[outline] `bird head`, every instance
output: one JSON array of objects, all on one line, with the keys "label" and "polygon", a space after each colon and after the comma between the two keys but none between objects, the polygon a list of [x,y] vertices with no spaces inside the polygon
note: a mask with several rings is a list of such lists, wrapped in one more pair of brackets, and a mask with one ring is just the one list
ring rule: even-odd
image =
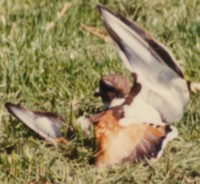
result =
[{"label": "bird head", "polygon": [[131,88],[131,84],[129,80],[125,77],[121,75],[113,74],[108,74],[110,75],[105,75],[100,79],[99,84],[99,90],[93,95],[96,97],[101,97],[103,103],[105,107],[105,108],[117,106],[122,104],[128,96],[130,92]]}]

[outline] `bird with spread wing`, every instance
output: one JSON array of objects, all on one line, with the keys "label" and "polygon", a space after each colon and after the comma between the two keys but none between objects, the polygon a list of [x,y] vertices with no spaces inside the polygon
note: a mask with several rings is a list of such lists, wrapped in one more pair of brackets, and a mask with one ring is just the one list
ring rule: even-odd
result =
[{"label": "bird with spread wing", "polygon": [[[116,74],[103,76],[99,82],[99,91],[95,93],[95,96],[100,96],[106,108],[103,112],[89,117],[90,122],[95,126],[95,136],[97,144],[96,165],[97,167],[123,163],[127,161],[136,162],[144,158],[159,158],[162,154],[163,150],[169,141],[177,137],[178,133],[177,129],[170,124],[181,119],[185,108],[188,103],[190,96],[190,89],[193,89],[194,84],[187,81],[184,77],[183,73],[170,52],[160,43],[147,32],[135,23],[129,20],[120,14],[114,13],[99,4],[98,9],[101,15],[107,31],[117,47],[118,52],[125,66],[133,74],[133,85],[129,80],[122,76]],[[54,113],[36,112],[31,111],[10,103],[6,103],[5,106],[9,112],[37,133],[47,140],[53,142],[57,139],[62,137],[61,131],[64,121],[60,116]]]}]

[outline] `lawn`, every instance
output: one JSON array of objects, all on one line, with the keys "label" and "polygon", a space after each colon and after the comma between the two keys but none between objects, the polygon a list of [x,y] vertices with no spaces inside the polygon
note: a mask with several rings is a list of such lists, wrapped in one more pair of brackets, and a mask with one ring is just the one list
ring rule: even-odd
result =
[{"label": "lawn", "polygon": [[[191,94],[191,100],[182,119],[174,124],[179,129],[179,137],[168,145],[161,159],[156,162],[149,162],[148,166],[143,163],[117,166],[97,172],[89,162],[95,151],[95,145],[92,132],[89,136],[82,134],[79,128],[75,126],[77,116],[90,114],[101,107],[100,99],[93,98],[93,94],[98,85],[98,81],[103,74],[114,73],[129,74],[124,68],[112,44],[96,36],[81,28],[82,24],[96,27],[100,30],[104,30],[100,16],[96,8],[97,4],[101,3],[112,9],[121,13],[140,24],[149,31],[172,51],[183,69],[186,77],[193,81],[200,81],[200,0],[182,0],[178,1],[170,0],[110,0],[93,0],[74,0],[70,1],[60,0],[0,0],[0,7],[0,183],[68,183],[85,184],[96,183],[100,184],[121,183],[161,183],[165,184],[172,183],[200,183],[200,94]],[[69,144],[53,146],[43,140],[16,119],[11,117],[3,106],[5,102],[19,103],[23,106],[34,110],[55,111],[62,115],[66,120],[65,129],[72,123],[76,128],[76,132]]]}]

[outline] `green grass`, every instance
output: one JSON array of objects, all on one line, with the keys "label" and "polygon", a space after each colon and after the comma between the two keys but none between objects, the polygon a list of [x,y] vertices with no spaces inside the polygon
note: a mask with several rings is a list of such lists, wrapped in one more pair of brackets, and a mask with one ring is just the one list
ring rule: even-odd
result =
[{"label": "green grass", "polygon": [[[87,137],[77,131],[73,141],[67,146],[53,146],[40,139],[31,131],[15,119],[10,116],[4,107],[5,102],[19,103],[28,108],[57,112],[66,118],[66,127],[71,123],[75,124],[80,111],[90,113],[92,108],[100,107],[100,101],[91,96],[97,87],[100,75],[111,73],[126,73],[118,56],[113,46],[90,34],[80,28],[81,24],[91,25],[103,29],[102,21],[95,6],[100,3],[120,12],[143,26],[172,51],[184,70],[186,77],[192,80],[200,80],[200,0],[182,0],[178,1],[170,0],[133,0],[116,0],[108,1],[104,0],[86,1],[75,0],[70,2],[71,6],[62,17],[58,18],[57,14],[61,11],[66,1],[62,0],[0,0],[0,7],[0,183],[27,183],[33,181],[40,183],[44,181],[51,183],[109,183],[160,183],[200,183],[200,94],[191,94],[191,100],[181,121],[174,124],[180,131],[179,138],[170,143],[161,159],[157,162],[151,163],[145,167],[143,163],[137,164],[129,164],[122,166],[118,166],[98,172],[88,163],[94,152],[94,143],[93,136]],[[54,22],[54,27],[47,31],[48,22]]]}]

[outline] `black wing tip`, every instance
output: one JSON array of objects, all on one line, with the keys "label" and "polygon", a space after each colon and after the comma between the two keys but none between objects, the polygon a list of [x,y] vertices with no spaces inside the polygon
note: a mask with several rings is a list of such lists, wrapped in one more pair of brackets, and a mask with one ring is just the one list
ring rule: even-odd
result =
[{"label": "black wing tip", "polygon": [[110,11],[110,10],[103,5],[102,4],[99,4],[98,3],[97,8],[101,15],[104,10],[111,12]]},{"label": "black wing tip", "polygon": [[18,104],[14,104],[10,102],[6,102],[4,105],[8,112],[13,116],[21,121],[18,116],[17,116],[15,111],[17,107],[19,109],[24,109]]},{"label": "black wing tip", "polygon": [[14,106],[16,105],[9,102],[6,102],[4,105],[4,106],[7,110],[11,108],[10,107]]},{"label": "black wing tip", "polygon": [[[103,5],[99,4],[98,6],[97,4],[97,8],[102,17],[104,17],[103,12],[108,12],[114,16],[118,17],[119,19],[123,18],[122,19],[125,17],[120,14],[112,11],[108,8]],[[105,20],[104,23],[106,24]]]},{"label": "black wing tip", "polygon": [[104,6],[101,4],[99,4],[96,6],[98,11],[101,13],[102,9],[104,9]]},{"label": "black wing tip", "polygon": [[13,107],[22,107],[18,104],[14,104],[10,102],[6,102],[4,105],[5,108],[8,109],[12,108]]},{"label": "black wing tip", "polygon": [[14,107],[21,107],[19,105],[11,103],[12,102],[6,102],[4,105],[4,106],[7,110],[9,113],[14,114],[13,110],[11,109]]},{"label": "black wing tip", "polygon": [[[117,12],[115,12],[111,10],[103,5],[99,4],[98,6],[97,4],[97,8],[102,17],[104,17],[103,12],[103,11],[108,12],[122,21],[128,25],[132,26],[133,25],[140,28],[141,29],[142,29],[139,25],[134,22],[131,21],[123,15]],[[106,24],[106,21],[103,22]]]}]

